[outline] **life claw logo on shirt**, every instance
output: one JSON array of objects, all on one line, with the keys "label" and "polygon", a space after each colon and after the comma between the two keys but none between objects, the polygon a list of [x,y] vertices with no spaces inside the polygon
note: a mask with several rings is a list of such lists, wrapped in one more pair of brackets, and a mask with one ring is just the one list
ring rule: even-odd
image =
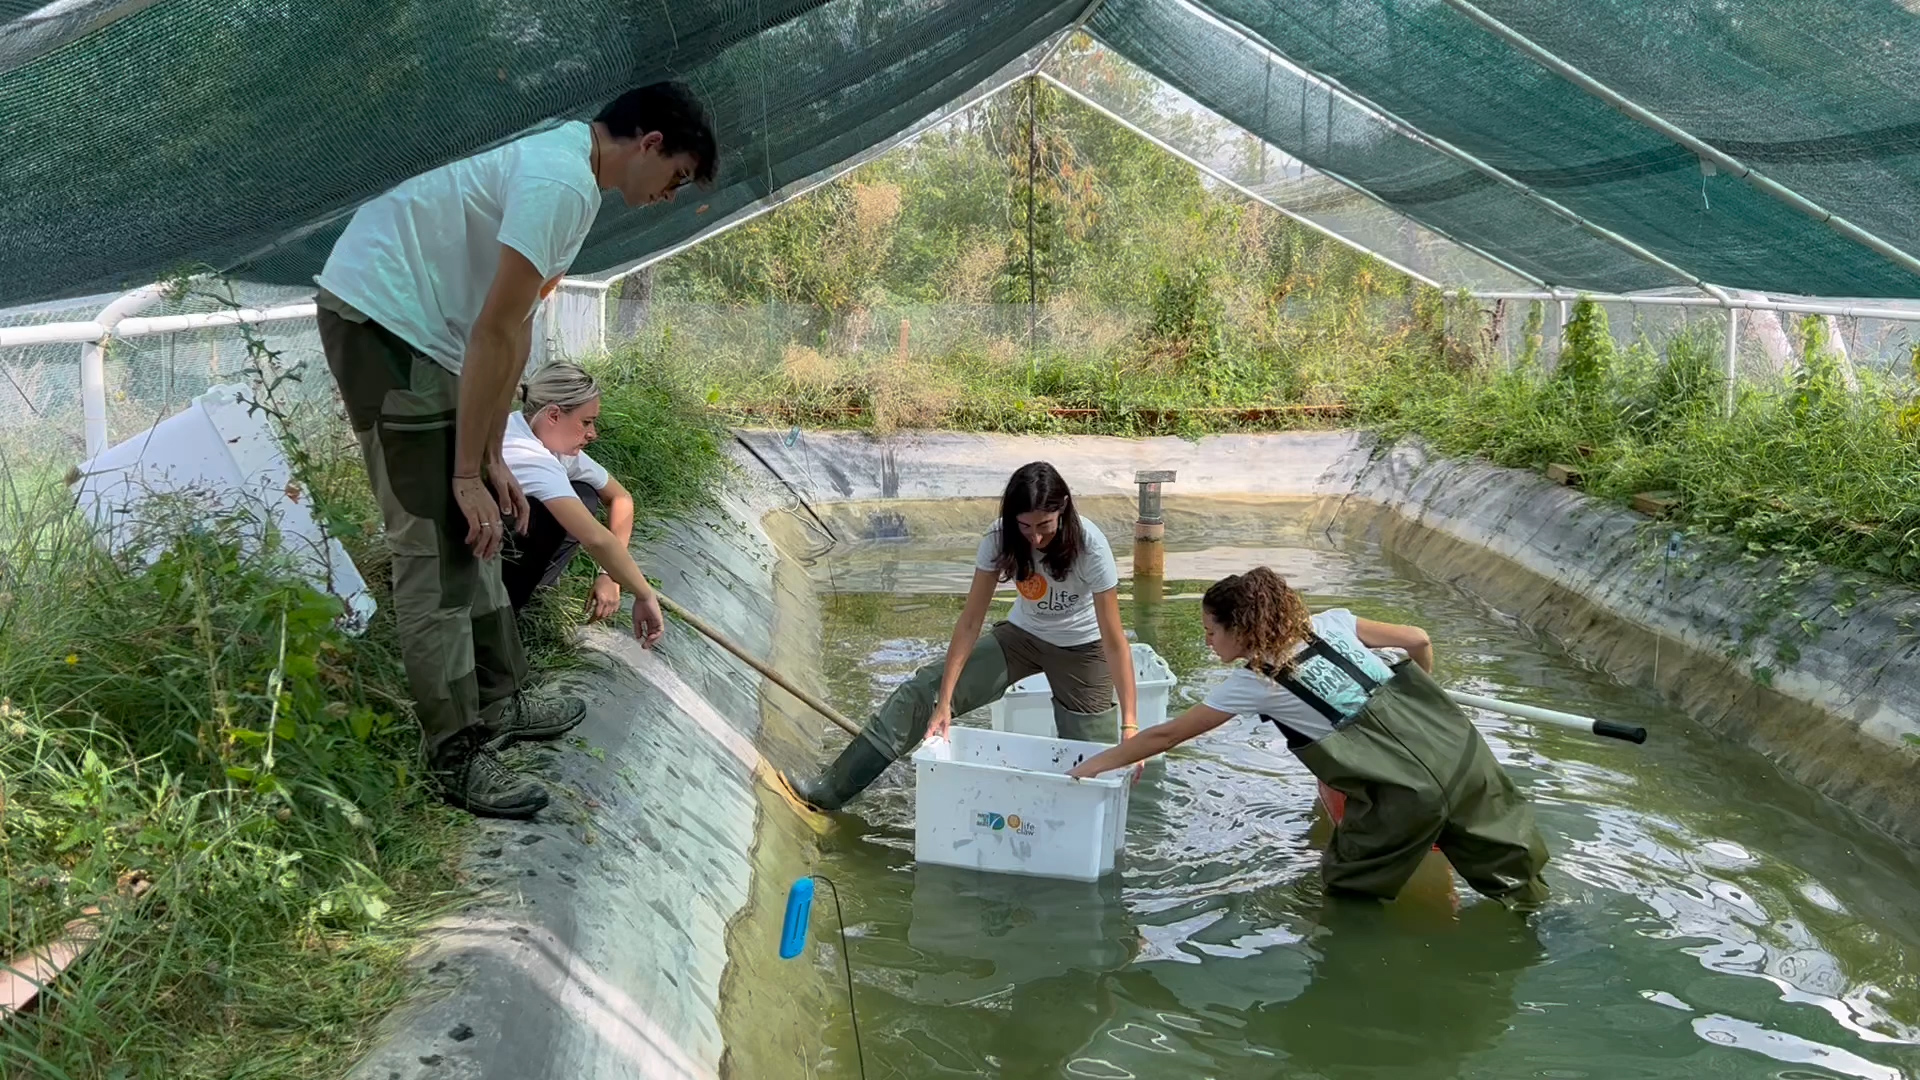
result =
[{"label": "life claw logo on shirt", "polygon": [[1037,572],[1017,583],[1018,593],[1027,600],[1036,602],[1044,598],[1048,592],[1048,583],[1045,577]]},{"label": "life claw logo on shirt", "polygon": [[975,828],[995,832],[1006,831],[1021,835],[1034,835],[1034,825],[1029,821],[1023,819],[1018,815],[1005,815],[989,812],[976,812]]}]

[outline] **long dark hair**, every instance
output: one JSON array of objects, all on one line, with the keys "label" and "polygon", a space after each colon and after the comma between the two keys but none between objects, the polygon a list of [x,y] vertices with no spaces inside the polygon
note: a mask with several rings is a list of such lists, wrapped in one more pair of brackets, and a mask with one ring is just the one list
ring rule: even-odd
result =
[{"label": "long dark hair", "polygon": [[1285,672],[1294,665],[1296,647],[1312,633],[1311,615],[1303,599],[1282,577],[1263,565],[1247,572],[1221,579],[1208,588],[1202,598],[1203,609],[1223,628],[1236,635],[1247,648],[1249,663],[1257,670],[1268,666]]},{"label": "long dark hair", "polygon": [[1042,461],[1025,464],[1012,475],[1003,494],[1000,510],[1000,548],[997,565],[1001,581],[1023,581],[1034,574],[1035,554],[1020,528],[1017,516],[1031,512],[1059,512],[1058,529],[1051,544],[1041,555],[1041,560],[1050,576],[1057,580],[1066,578],[1084,549],[1084,533],[1066,482],[1050,464]]}]

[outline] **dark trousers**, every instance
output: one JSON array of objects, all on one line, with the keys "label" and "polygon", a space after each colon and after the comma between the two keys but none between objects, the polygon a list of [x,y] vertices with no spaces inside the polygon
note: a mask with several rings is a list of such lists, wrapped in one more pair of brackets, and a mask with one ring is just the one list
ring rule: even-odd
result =
[{"label": "dark trousers", "polygon": [[[508,548],[503,558],[501,575],[512,609],[516,612],[522,610],[536,591],[553,585],[560,577],[579,548],[579,541],[565,530],[540,500],[530,500],[530,527],[526,536],[510,532]],[[603,507],[600,496],[589,484],[576,480],[572,484],[575,493],[590,513],[597,516]]]},{"label": "dark trousers", "polygon": [[316,319],[326,357],[362,450],[371,486],[380,504],[392,566],[392,600],[401,652],[430,763],[448,740],[497,716],[527,677],[524,655],[496,560],[477,560],[465,540],[468,524],[451,496],[458,378],[384,328],[323,293]]}]

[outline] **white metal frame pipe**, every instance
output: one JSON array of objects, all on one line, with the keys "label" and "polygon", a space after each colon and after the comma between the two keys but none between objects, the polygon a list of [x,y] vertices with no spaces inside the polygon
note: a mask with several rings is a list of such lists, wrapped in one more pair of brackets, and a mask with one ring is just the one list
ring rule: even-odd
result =
[{"label": "white metal frame pipe", "polygon": [[1519,50],[1541,66],[1558,75],[1631,118],[1652,129],[1720,169],[1731,173],[1759,190],[1878,253],[1912,273],[1920,276],[1920,259],[1824,208],[1796,191],[1768,177],[1616,91],[1465,0],[1443,0],[1450,7]]},{"label": "white metal frame pipe", "polygon": [[1726,358],[1723,411],[1725,416],[1732,417],[1736,401],[1736,384],[1738,376],[1738,342],[1740,309],[1736,307],[1726,308],[1727,324],[1725,348]]},{"label": "white metal frame pipe", "polygon": [[1899,321],[1920,322],[1920,307],[1898,308],[1815,300],[1778,300],[1766,298],[1748,298],[1730,295],[1724,301],[1702,296],[1678,295],[1597,293],[1555,289],[1550,291],[1488,291],[1471,293],[1475,298],[1490,301],[1501,300],[1555,302],[1587,298],[1596,302],[1653,306],[1706,307],[1808,314],[1820,314]]}]

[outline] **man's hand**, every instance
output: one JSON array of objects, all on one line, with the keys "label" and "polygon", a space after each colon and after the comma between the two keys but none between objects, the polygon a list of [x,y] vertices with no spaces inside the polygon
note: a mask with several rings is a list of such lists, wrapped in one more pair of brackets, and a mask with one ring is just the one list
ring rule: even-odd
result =
[{"label": "man's hand", "polygon": [[951,703],[937,702],[930,717],[926,733],[926,738],[946,738],[951,724]]},{"label": "man's hand", "polygon": [[657,598],[650,593],[643,597],[636,597],[633,609],[633,634],[643,647],[650,649],[657,643],[664,631],[664,619]]},{"label": "man's hand", "polygon": [[477,476],[456,477],[451,482],[453,497],[469,526],[465,541],[473,550],[475,557],[482,560],[491,558],[500,552],[504,539],[504,530],[499,507],[484,481]]},{"label": "man's hand", "polygon": [[513,518],[516,532],[524,536],[529,532],[531,520],[530,506],[523,490],[509,467],[496,457],[487,463],[487,473],[493,489],[497,493],[499,506],[506,515]]},{"label": "man's hand", "polygon": [[598,621],[609,617],[618,610],[621,593],[619,585],[603,572],[594,581],[586,607],[586,613],[589,621]]}]

